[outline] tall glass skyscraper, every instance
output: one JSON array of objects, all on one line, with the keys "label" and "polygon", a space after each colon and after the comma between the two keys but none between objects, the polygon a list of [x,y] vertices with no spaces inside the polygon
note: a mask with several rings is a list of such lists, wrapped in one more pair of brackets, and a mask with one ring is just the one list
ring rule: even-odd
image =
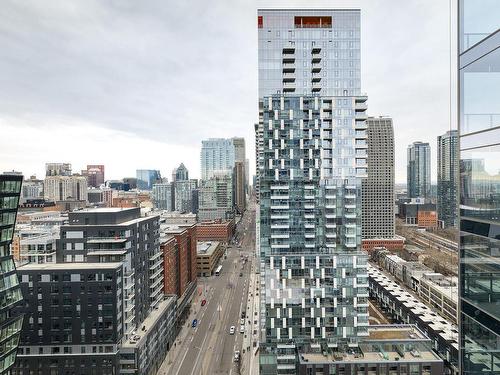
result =
[{"label": "tall glass skyscraper", "polygon": [[461,373],[466,375],[477,374],[500,374],[500,105],[500,2],[493,0],[460,0],[459,5],[459,112],[460,172],[460,327]]},{"label": "tall glass skyscraper", "polygon": [[160,171],[156,170],[138,170],[140,169],[136,170],[137,185],[137,189],[142,190],[152,190],[154,184],[161,181],[161,176]]},{"label": "tall glass skyscraper", "polygon": [[212,138],[202,141],[201,158],[201,178],[204,180],[211,178],[215,175],[219,175],[222,173],[232,174],[236,161],[245,162],[245,144],[243,138],[234,137],[229,139],[217,138]]},{"label": "tall glass skyscraper", "polygon": [[445,227],[457,226],[457,197],[458,175],[458,130],[451,130],[442,135],[437,137],[437,164],[438,168],[437,179],[437,203],[438,219],[442,222]]},{"label": "tall glass skyscraper", "polygon": [[430,147],[429,143],[415,142],[407,147],[407,185],[408,197],[413,198],[426,198],[430,197],[431,181],[431,176],[430,171],[431,167],[430,160]]},{"label": "tall glass skyscraper", "polygon": [[260,208],[258,222],[261,288],[260,311],[261,333],[260,374],[295,374],[301,353],[356,350],[359,338],[368,335],[368,280],[366,267],[367,257],[360,249],[361,237],[361,181],[366,175],[366,97],[360,94],[360,10],[258,10],[260,130],[262,162],[258,164]]},{"label": "tall glass skyscraper", "polygon": [[16,355],[20,332],[22,327],[22,315],[12,315],[13,308],[22,300],[22,296],[16,271],[12,256],[10,254],[10,245],[13,235],[23,175],[16,175],[0,174],[0,288],[0,374],[6,374],[15,362]]}]

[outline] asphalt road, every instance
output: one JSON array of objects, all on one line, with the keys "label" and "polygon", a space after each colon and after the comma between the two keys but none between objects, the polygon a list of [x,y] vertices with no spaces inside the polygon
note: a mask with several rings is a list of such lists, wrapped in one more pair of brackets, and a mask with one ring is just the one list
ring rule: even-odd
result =
[{"label": "asphalt road", "polygon": [[[198,289],[202,294],[194,298],[193,305],[193,311],[189,321],[180,331],[177,347],[167,357],[158,374],[186,375],[223,374],[240,374],[240,364],[234,361],[234,353],[236,349],[242,351],[242,342],[246,335],[251,334],[251,328],[248,322],[252,317],[245,319],[245,334],[239,334],[241,311],[247,311],[247,300],[249,280],[255,247],[255,212],[252,205],[245,213],[236,230],[236,236],[242,248],[232,245],[228,250],[227,258],[222,261],[223,268],[220,276],[213,276],[198,279]],[[198,319],[198,324],[196,328],[191,328],[192,319]],[[229,329],[233,324],[236,329],[235,335],[230,335]],[[207,303],[202,308],[201,299],[206,299]],[[242,261],[242,255],[249,258],[247,262]]]}]

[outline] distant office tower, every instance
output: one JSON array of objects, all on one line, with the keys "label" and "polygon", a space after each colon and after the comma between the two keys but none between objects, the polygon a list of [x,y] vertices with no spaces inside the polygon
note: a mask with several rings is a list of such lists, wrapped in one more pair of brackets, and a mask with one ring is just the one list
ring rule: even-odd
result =
[{"label": "distant office tower", "polygon": [[[259,116],[262,135],[262,167],[259,171],[260,207],[260,258],[261,298],[260,374],[297,374],[306,353],[357,350],[358,339],[368,335],[368,301],[367,256],[361,249],[361,179],[366,176],[366,97],[360,95],[360,10],[258,10],[259,79]],[[325,360],[321,357],[315,371],[311,366],[307,373],[319,374]]]},{"label": "distant office tower", "polygon": [[172,202],[172,192],[173,188],[171,183],[157,183],[153,184],[152,195],[151,195],[154,207],[162,210],[173,211]]},{"label": "distant office tower", "polygon": [[131,177],[127,177],[123,178],[123,183],[125,186],[126,190],[137,189],[137,178]]},{"label": "distant office tower", "polygon": [[238,161],[235,164],[233,176],[234,190],[234,196],[235,194],[234,200],[237,211],[241,213],[245,210],[246,206],[246,184],[245,177],[246,179],[245,171],[246,171],[244,162]]},{"label": "distant office tower", "polygon": [[232,173],[235,161],[245,161],[245,144],[244,139],[235,137],[230,139],[214,138],[202,141],[201,160],[201,171],[202,179],[206,180],[216,174],[231,172]]},{"label": "distant office tower", "polygon": [[[217,175],[230,174],[234,184],[232,201],[231,206],[237,205],[236,198],[241,199],[246,199],[247,183],[245,177],[247,173],[245,165],[246,159],[245,143],[244,138],[235,137],[230,139],[226,139],[214,138],[202,141],[201,162],[202,179],[207,180]],[[243,173],[243,178],[236,178],[236,165],[237,161],[241,164],[238,168],[239,173]],[[238,210],[243,211],[245,203],[238,205]],[[202,199],[200,195],[200,205]]]},{"label": "distant office tower", "polygon": [[89,204],[95,207],[111,207],[113,199],[113,189],[105,187],[100,188],[91,188],[87,190],[88,202]]},{"label": "distant office tower", "polygon": [[460,0],[459,5],[459,85],[460,187],[460,281],[460,333],[461,375],[486,374],[491,375],[500,373],[500,230],[500,148],[499,144],[500,126],[500,3],[496,1],[468,1]]},{"label": "distant office tower", "polygon": [[104,165],[87,165],[87,169],[86,170],[82,170],[82,175],[86,177],[87,177],[88,185],[90,187],[95,187],[97,188],[104,184],[105,178],[105,169]]},{"label": "distant office tower", "polygon": [[367,126],[367,139],[368,147],[367,172],[368,176],[362,183],[362,235],[363,239],[390,239],[395,237],[395,215],[394,208],[395,204],[394,185],[394,136],[392,119],[385,117],[369,117],[366,122]]},{"label": "distant office tower", "polygon": [[142,190],[152,190],[153,184],[160,181],[161,179],[161,175],[159,171],[157,170],[136,170],[137,184],[137,189]]},{"label": "distant office tower", "polygon": [[430,149],[430,145],[427,143],[419,142],[415,142],[407,147],[407,185],[408,197],[413,198],[421,197],[422,198],[430,198],[431,182],[431,170]]},{"label": "distant office tower", "polygon": [[88,197],[87,194],[88,190],[86,177],[78,175],[65,176],[63,175],[56,175],[54,176],[49,176],[45,178],[43,187],[44,193],[44,199],[56,202],[69,200],[78,201],[87,201]]},{"label": "distant office tower", "polygon": [[199,203],[198,216],[200,220],[228,219],[234,217],[233,206],[233,183],[232,174],[220,174],[214,176],[207,180],[202,180],[199,190]]},{"label": "distant office tower", "polygon": [[72,174],[72,170],[71,165],[70,163],[46,163],[46,176],[69,176]]},{"label": "distant office tower", "polygon": [[250,174],[250,168],[249,164],[250,162],[248,158],[246,159],[245,160],[245,191],[246,193],[250,192],[248,191],[250,184],[250,177],[249,172]]},{"label": "distant office tower", "polygon": [[438,219],[443,222],[444,227],[457,226],[458,216],[457,210],[458,204],[457,196],[458,174],[458,132],[454,130],[444,133],[446,134],[437,137],[437,164],[438,168],[437,179],[437,203]]},{"label": "distant office tower", "polygon": [[235,151],[235,161],[243,162],[244,163],[246,159],[245,142],[244,138],[238,137],[233,137],[232,140]]},{"label": "distant office tower", "polygon": [[12,311],[23,299],[16,270],[12,256],[9,250],[13,235],[21,189],[23,179],[23,175],[12,175],[0,174],[0,270],[1,292],[0,317],[1,346],[0,357],[0,374],[8,374],[16,359],[17,347],[23,320],[23,316]]},{"label": "distant office tower", "polygon": [[198,187],[198,182],[196,179],[192,179],[184,180],[180,179],[173,182],[175,199],[173,210],[186,213],[194,212],[193,196],[194,192]]},{"label": "distant office tower", "polygon": [[182,162],[179,167],[175,168],[172,173],[172,182],[179,181],[184,181],[189,179],[189,175],[188,170]]}]

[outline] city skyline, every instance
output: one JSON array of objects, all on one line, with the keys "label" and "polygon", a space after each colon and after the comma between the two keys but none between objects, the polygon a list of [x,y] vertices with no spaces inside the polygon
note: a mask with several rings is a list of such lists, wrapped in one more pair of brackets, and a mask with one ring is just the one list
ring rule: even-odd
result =
[{"label": "city skyline", "polygon": [[[6,4],[0,11],[6,21],[0,33],[0,42],[10,59],[0,59],[1,77],[5,83],[0,121],[4,132],[0,144],[0,170],[20,170],[27,176],[34,174],[42,178],[44,161],[69,161],[77,171],[92,163],[106,164],[108,180],[135,174],[135,169],[147,168],[158,169],[166,175],[182,161],[189,167],[193,178],[200,177],[198,155],[202,138],[243,136],[247,144],[251,176],[254,172],[253,125],[256,121],[256,61],[251,48],[239,50],[238,55],[229,52],[236,45],[256,46],[255,19],[257,7],[283,6],[278,2],[237,3],[228,8],[221,3],[209,8],[175,4],[166,15],[159,3],[153,3],[147,8],[136,9],[134,5],[106,5],[102,3],[75,2],[65,7],[12,2]],[[395,120],[396,155],[404,155],[407,144],[418,140],[435,144],[435,137],[449,129],[445,108],[448,104],[448,59],[447,25],[441,21],[448,17],[447,4],[428,1],[423,5],[412,2],[391,5],[392,22],[387,23],[385,1],[318,2],[290,1],[286,7],[361,7],[362,11],[362,59],[364,89],[370,96],[369,115],[388,115]],[[406,161],[396,158],[396,182],[404,182]],[[48,133],[59,148],[51,150],[39,139],[46,139]],[[397,59],[391,52],[386,59],[380,52],[382,38],[385,49],[397,52]],[[29,154],[16,147],[19,134],[23,134],[23,142]],[[159,43],[171,46],[167,55],[158,53]],[[186,59],[196,64],[201,61],[206,68],[198,72]],[[432,182],[436,180],[436,159],[432,157]],[[178,21],[180,14],[191,14],[184,24]],[[408,34],[387,32],[402,26]],[[204,27],[204,36],[192,30],[193,26]],[[38,61],[51,61],[50,66],[39,67]],[[210,20],[224,18],[224,23],[213,24]],[[173,29],[177,32],[186,38],[173,38]],[[135,33],[137,29],[144,35],[139,41]],[[405,41],[408,37],[416,42],[409,45]],[[421,68],[426,63],[425,80]],[[186,106],[199,109],[186,111]],[[250,72],[242,78],[241,71]],[[84,46],[79,51],[74,45]],[[124,153],[122,149],[136,151]],[[189,49],[184,46],[189,39]],[[89,151],[96,151],[90,158]],[[50,27],[44,21],[50,19]]]}]

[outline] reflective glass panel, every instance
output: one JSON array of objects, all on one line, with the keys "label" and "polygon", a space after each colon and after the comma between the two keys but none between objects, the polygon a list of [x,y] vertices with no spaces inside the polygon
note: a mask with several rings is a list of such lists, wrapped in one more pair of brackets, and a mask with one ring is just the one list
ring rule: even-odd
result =
[{"label": "reflective glass panel", "polygon": [[461,9],[461,18],[460,22],[461,28],[460,32],[461,46],[461,52],[466,50],[482,40],[499,28],[500,24],[500,2],[497,0],[462,0],[460,5]]}]

